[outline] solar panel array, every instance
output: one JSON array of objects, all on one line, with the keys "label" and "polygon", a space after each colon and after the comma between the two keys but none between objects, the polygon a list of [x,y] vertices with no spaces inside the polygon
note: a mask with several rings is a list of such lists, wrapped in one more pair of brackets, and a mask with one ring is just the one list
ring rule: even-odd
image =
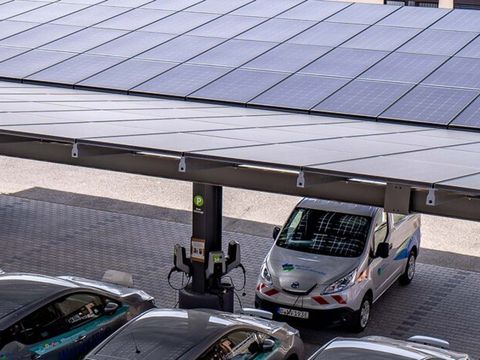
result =
[{"label": "solar panel array", "polygon": [[292,109],[314,113],[327,113],[458,127],[480,128],[480,11],[432,9],[314,0],[59,0],[50,1],[14,0],[0,4],[0,77],[143,94],[153,94],[266,107]]}]

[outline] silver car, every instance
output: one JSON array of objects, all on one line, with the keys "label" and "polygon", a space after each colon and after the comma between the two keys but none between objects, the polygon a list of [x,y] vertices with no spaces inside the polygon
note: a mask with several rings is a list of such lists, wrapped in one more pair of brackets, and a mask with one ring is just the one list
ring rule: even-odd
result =
[{"label": "silver car", "polygon": [[21,273],[2,273],[0,277],[0,360],[23,359],[76,359],[81,358],[112,333],[138,314],[154,307],[154,298],[143,291],[125,287],[120,285],[103,281],[98,281],[75,277],[58,277]]},{"label": "silver car", "polygon": [[448,350],[449,346],[448,342],[433,338],[421,336],[415,336],[405,341],[377,336],[370,336],[357,339],[347,338],[338,338],[333,340],[325,345],[313,355],[308,360],[349,360],[353,359],[374,360],[425,360],[429,359],[446,360],[466,360],[470,359],[468,355]]},{"label": "silver car", "polygon": [[414,277],[416,260],[420,247],[420,215],[407,216],[387,213],[381,208],[313,199],[304,199],[296,207],[282,229],[278,228],[274,231],[275,242],[265,259],[257,282],[255,305],[259,308],[270,311],[280,318],[293,318],[348,322],[353,331],[362,331],[369,321],[371,305],[399,278],[402,284],[409,284]]},{"label": "silver car", "polygon": [[86,360],[118,360],[133,359],[156,360],[160,359],[181,360],[299,360],[303,359],[303,343],[299,336],[298,331],[286,324],[266,319],[244,315],[225,313],[213,310],[153,309],[140,315],[115,333],[86,356]]}]

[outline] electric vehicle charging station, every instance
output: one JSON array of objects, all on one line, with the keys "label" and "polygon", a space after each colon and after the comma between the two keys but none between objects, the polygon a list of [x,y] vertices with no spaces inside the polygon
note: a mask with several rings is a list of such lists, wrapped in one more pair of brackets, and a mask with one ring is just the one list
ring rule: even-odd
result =
[{"label": "electric vehicle charging station", "polygon": [[185,248],[177,244],[174,249],[174,265],[169,276],[175,271],[183,272],[193,280],[179,291],[179,307],[184,309],[195,308],[210,308],[233,312],[234,308],[234,289],[231,284],[223,283],[221,279],[232,270],[238,267],[242,268],[245,276],[245,269],[241,263],[240,250],[240,245],[233,241],[229,243],[227,255],[222,249],[222,212],[223,190],[221,186],[193,183],[192,235],[190,245],[190,257],[186,257],[187,252]]}]

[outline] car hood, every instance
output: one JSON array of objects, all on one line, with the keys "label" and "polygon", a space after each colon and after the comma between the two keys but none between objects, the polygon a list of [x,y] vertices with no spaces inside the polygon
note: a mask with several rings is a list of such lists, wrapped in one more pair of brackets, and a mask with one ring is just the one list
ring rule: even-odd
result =
[{"label": "car hood", "polygon": [[267,265],[271,274],[275,286],[294,293],[308,293],[315,288],[322,291],[329,285],[347,274],[360,265],[360,258],[350,258],[319,255],[282,248],[278,246],[274,246],[270,252],[267,259]]},{"label": "car hood", "polygon": [[150,301],[154,298],[142,290],[132,288],[128,288],[120,285],[99,281],[79,277],[69,276],[61,276],[58,278],[70,281],[78,285],[87,287],[91,287],[112,293],[120,297],[128,297],[132,295],[139,295],[143,300]]}]

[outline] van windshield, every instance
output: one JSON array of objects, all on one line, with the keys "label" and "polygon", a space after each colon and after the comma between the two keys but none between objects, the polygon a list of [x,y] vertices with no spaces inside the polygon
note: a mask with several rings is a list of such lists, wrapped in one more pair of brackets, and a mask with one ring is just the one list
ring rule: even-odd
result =
[{"label": "van windshield", "polygon": [[370,226],[371,221],[370,217],[304,208],[297,208],[292,214],[279,236],[276,245],[288,249],[317,254],[341,257],[357,257],[361,255],[365,247]]}]

